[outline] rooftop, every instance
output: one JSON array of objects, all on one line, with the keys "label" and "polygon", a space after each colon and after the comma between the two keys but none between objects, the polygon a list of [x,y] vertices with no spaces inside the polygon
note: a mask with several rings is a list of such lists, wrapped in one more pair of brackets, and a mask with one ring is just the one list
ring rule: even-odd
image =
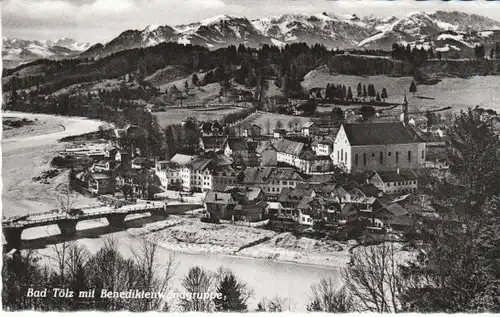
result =
[{"label": "rooftop", "polygon": [[343,125],[343,126],[350,144],[351,146],[362,145],[400,144],[419,143],[425,142],[415,133],[414,133],[410,127],[405,127],[401,122],[383,122],[379,123],[346,124]]},{"label": "rooftop", "polygon": [[402,169],[398,171],[376,171],[372,174],[372,178],[376,173],[380,177],[383,182],[394,182],[412,180],[418,180],[418,178],[416,174],[411,170],[407,169]]},{"label": "rooftop", "polygon": [[278,152],[282,152],[287,154],[298,155],[302,152],[302,148],[303,149],[305,144],[300,142],[293,141],[285,139],[277,139],[279,140],[274,140],[272,143]]}]

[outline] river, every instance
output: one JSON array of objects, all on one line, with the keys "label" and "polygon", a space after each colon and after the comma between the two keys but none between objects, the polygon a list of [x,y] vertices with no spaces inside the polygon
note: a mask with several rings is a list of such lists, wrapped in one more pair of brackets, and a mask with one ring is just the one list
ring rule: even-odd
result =
[{"label": "river", "polygon": [[[159,259],[165,260],[173,256],[177,268],[174,280],[175,288],[180,289],[180,280],[188,271],[190,267],[198,266],[214,272],[220,267],[226,267],[234,271],[237,276],[247,283],[254,292],[254,296],[248,301],[249,309],[255,309],[259,301],[263,298],[271,299],[278,296],[287,300],[288,304],[285,308],[296,311],[305,311],[309,298],[311,285],[318,282],[320,278],[330,276],[339,279],[338,269],[270,260],[215,254],[205,254],[201,255],[176,252],[163,248],[159,252]],[[23,201],[24,210],[40,210],[40,197],[29,196],[40,193],[34,191],[27,186],[17,186],[31,179],[47,162],[51,153],[60,146],[56,140],[66,136],[96,131],[101,123],[97,121],[80,118],[68,118],[56,116],[21,113],[4,113],[8,116],[44,120],[63,120],[65,129],[61,131],[37,136],[21,137],[8,140],[2,140],[4,186],[3,211],[7,210],[4,215],[9,216],[19,212],[13,212],[19,204],[19,200]],[[97,251],[104,243],[106,238],[112,238],[119,242],[119,250],[126,256],[131,256],[133,250],[143,239],[131,235],[125,231],[111,232],[103,231],[103,234],[89,235],[82,237],[77,240],[93,252]],[[54,229],[56,234],[58,230],[56,226],[49,228],[36,228],[25,230],[23,234],[23,239],[35,239],[41,237]],[[43,245],[37,251],[42,255],[47,255],[52,249],[52,245]]]}]

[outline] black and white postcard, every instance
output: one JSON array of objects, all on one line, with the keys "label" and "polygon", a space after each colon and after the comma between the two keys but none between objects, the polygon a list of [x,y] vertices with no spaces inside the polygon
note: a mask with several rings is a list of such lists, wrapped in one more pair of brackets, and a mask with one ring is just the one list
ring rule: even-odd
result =
[{"label": "black and white postcard", "polygon": [[500,1],[265,0],[3,0],[2,5],[2,128],[1,139],[2,221],[2,307],[3,311],[74,312],[254,312],[500,313],[500,35]]}]

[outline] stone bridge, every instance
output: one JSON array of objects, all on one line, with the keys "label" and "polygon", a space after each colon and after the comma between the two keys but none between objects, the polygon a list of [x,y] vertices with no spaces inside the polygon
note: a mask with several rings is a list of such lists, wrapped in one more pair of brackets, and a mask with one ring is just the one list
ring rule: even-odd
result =
[{"label": "stone bridge", "polygon": [[163,202],[153,202],[150,201],[127,205],[117,208],[106,206],[80,208],[75,212],[66,212],[58,210],[42,213],[37,213],[19,217],[13,217],[2,221],[2,230],[9,248],[19,248],[21,241],[21,235],[23,230],[34,227],[52,225],[56,224],[59,228],[62,235],[70,237],[76,235],[76,226],[79,221],[106,218],[110,226],[120,228],[125,226],[125,217],[130,214],[136,214],[148,212],[155,214],[167,214],[167,205]]}]

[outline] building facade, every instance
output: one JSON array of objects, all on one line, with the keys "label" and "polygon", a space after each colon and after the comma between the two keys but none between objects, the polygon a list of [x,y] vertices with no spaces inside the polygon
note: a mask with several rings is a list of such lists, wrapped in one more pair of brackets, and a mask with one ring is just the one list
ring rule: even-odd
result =
[{"label": "building facade", "polygon": [[337,134],[334,143],[334,151],[332,154],[334,164],[342,168],[349,173],[355,173],[367,171],[394,171],[400,168],[404,168],[417,169],[425,165],[426,151],[426,145],[424,140],[415,133],[412,127],[407,124],[398,122],[384,122],[382,123],[343,124]]}]

